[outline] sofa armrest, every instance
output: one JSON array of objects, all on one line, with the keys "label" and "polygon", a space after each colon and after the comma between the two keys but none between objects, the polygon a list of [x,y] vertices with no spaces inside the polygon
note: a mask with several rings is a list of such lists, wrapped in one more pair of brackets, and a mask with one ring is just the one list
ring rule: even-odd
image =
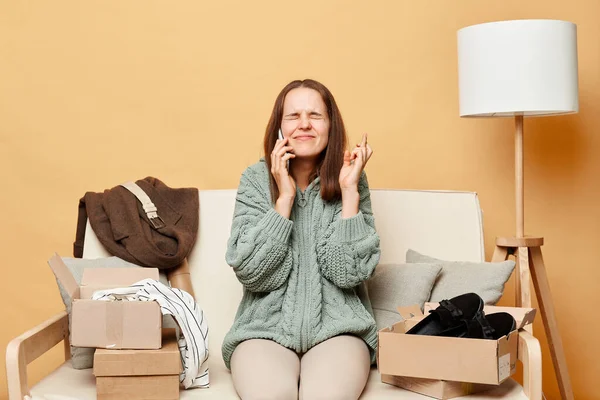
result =
[{"label": "sofa armrest", "polygon": [[69,329],[68,315],[66,311],[62,311],[44,322],[14,339],[8,344],[6,352],[6,369],[8,385],[9,400],[22,400],[25,395],[29,395],[29,389],[27,379],[27,365],[51,349],[63,339],[65,343],[65,359],[70,358]]},{"label": "sofa armrest", "polygon": [[521,330],[519,331],[518,344],[518,359],[523,363],[523,386],[525,394],[529,400],[542,400],[542,357],[540,343],[531,333]]}]

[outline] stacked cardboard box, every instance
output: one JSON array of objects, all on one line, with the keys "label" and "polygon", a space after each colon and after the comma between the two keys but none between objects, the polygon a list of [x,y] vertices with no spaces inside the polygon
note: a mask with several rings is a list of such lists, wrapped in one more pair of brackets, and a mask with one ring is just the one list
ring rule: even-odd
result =
[{"label": "stacked cardboard box", "polygon": [[449,399],[488,390],[502,383],[516,372],[516,367],[518,344],[518,331],[528,324],[532,323],[535,316],[535,309],[527,308],[485,306],[484,311],[487,315],[496,312],[508,312],[515,318],[517,329],[497,340],[456,338],[419,335],[408,335],[404,333],[414,326],[427,315],[428,311],[437,307],[438,303],[426,303],[424,308],[425,314],[421,312],[418,305],[397,308],[404,320],[379,331],[379,344],[377,356],[378,368],[384,382],[439,399]]},{"label": "stacked cardboard box", "polygon": [[157,268],[116,268],[84,269],[80,286],[60,256],[56,254],[48,263],[72,300],[70,328],[71,332],[71,345],[78,347],[91,347],[97,349],[94,356],[94,373],[96,377],[97,399],[111,400],[162,399],[167,400],[179,398],[179,375],[181,371],[181,360],[175,329],[162,329],[162,315],[158,303],[153,301],[112,301],[92,300],[93,293],[98,290],[127,287],[146,278],[159,280],[159,273]]},{"label": "stacked cardboard box", "polygon": [[118,350],[98,349],[94,356],[94,373],[96,377],[97,395],[98,400],[122,400],[126,399],[133,400],[164,400],[179,399],[179,375],[181,371],[181,358],[175,333],[175,329],[163,329],[163,345],[161,349],[155,350]]}]

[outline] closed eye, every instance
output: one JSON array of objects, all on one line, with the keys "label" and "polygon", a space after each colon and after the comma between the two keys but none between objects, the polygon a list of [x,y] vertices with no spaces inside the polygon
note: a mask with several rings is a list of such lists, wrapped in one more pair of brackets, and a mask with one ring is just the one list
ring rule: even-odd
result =
[{"label": "closed eye", "polygon": [[299,113],[292,113],[285,115],[284,119],[290,120],[299,118]]}]

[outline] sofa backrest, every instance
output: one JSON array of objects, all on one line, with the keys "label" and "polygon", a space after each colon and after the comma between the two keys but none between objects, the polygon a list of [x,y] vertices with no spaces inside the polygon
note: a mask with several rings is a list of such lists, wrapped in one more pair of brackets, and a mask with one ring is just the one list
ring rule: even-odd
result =
[{"label": "sofa backrest", "polygon": [[[461,260],[484,261],[484,251],[482,217],[477,194],[469,192],[371,189],[371,197],[376,227],[381,239],[381,263],[400,263],[405,261],[406,250],[410,248],[434,257],[450,260]],[[231,225],[236,193],[235,189],[222,190],[200,190],[199,228],[197,240],[188,258],[196,300],[205,313],[210,329],[210,345],[212,354],[218,356],[222,339],[232,323],[242,294],[242,287],[225,261],[225,253]],[[83,258],[93,258],[109,256],[94,234],[88,222],[85,237]]]}]

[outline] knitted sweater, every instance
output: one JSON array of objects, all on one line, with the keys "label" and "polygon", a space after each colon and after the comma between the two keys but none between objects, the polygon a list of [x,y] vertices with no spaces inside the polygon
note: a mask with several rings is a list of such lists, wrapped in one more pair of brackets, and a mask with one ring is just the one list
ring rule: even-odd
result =
[{"label": "knitted sweater", "polygon": [[247,168],[242,175],[238,189],[226,259],[243,286],[243,295],[232,326],[222,343],[222,353],[226,366],[230,369],[230,358],[237,345],[247,339],[259,338],[272,340],[301,354],[323,341],[340,334],[353,334],[363,339],[370,349],[372,363],[376,360],[377,330],[365,283],[375,269],[380,257],[379,238],[375,228],[366,173],[362,173],[358,187],[360,196],[359,213],[349,218],[341,219],[342,202],[324,202],[321,197],[318,176],[303,192],[298,189],[289,220],[276,212],[271,199],[269,185],[269,172],[263,157],[259,162]]}]

